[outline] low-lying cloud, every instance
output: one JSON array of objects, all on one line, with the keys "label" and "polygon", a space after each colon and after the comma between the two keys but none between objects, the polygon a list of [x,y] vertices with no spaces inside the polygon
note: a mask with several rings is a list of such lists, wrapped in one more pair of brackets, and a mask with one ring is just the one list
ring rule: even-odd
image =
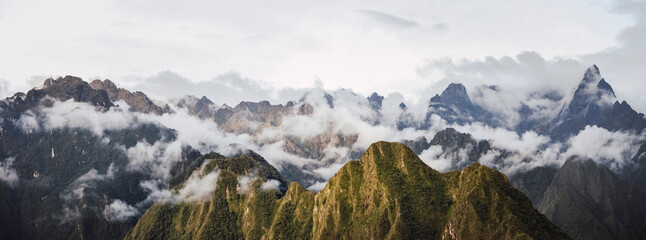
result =
[{"label": "low-lying cloud", "polygon": [[578,135],[571,137],[568,141],[569,147],[564,154],[566,157],[575,155],[592,159],[601,164],[606,166],[612,170],[617,171],[633,163],[630,159],[637,153],[639,146],[646,138],[644,135],[640,136],[621,131],[611,132],[606,129],[595,126],[586,126]]},{"label": "low-lying cloud", "polygon": [[4,182],[8,185],[12,187],[16,186],[19,182],[18,176],[15,169],[13,167],[13,163],[15,159],[15,158],[12,157],[4,159],[4,161],[0,161],[0,180]]},{"label": "low-lying cloud", "polygon": [[136,216],[140,214],[138,210],[134,207],[130,205],[119,199],[114,199],[110,204],[106,206],[103,213],[106,218],[110,221],[125,221]]},{"label": "low-lying cloud", "polygon": [[172,198],[177,202],[202,202],[206,200],[210,199],[217,185],[219,171],[216,170],[203,175],[202,171],[194,173],[187,179],[183,185]]}]

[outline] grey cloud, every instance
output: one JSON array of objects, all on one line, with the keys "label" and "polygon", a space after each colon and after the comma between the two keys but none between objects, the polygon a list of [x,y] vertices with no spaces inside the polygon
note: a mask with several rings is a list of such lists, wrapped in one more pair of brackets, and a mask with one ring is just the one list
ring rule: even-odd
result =
[{"label": "grey cloud", "polygon": [[320,191],[326,186],[327,182],[328,181],[319,181],[311,185],[307,188],[308,190],[316,192]]},{"label": "grey cloud", "polygon": [[63,223],[73,221],[77,219],[81,216],[78,201],[84,198],[86,188],[94,188],[98,181],[106,181],[114,178],[115,168],[112,162],[104,175],[100,173],[95,169],[92,169],[78,178],[64,189],[64,190],[60,192],[59,197],[64,201],[61,213],[55,215],[54,217]]},{"label": "grey cloud", "polygon": [[199,82],[195,83],[188,79],[176,73],[168,71],[163,71],[144,80],[145,81],[134,88],[156,96],[169,98],[175,98],[182,97],[187,94],[193,94],[199,96],[206,96],[215,102],[219,104],[225,103],[231,105],[235,105],[241,101],[258,101],[271,99],[273,89],[263,87],[258,83],[248,78],[243,77],[240,73],[233,71],[223,74],[209,81]]},{"label": "grey cloud", "polygon": [[370,10],[362,9],[358,9],[357,12],[376,21],[386,24],[390,26],[402,28],[415,27],[420,26],[417,22],[410,20],[405,19],[394,15],[379,11]]},{"label": "grey cloud", "polygon": [[646,2],[642,1],[628,0],[617,0],[614,6],[614,10],[618,13],[632,15],[635,19],[635,23],[632,25],[623,29],[616,37],[617,45],[603,50],[599,52],[581,56],[581,61],[588,63],[596,63],[600,68],[604,77],[612,86],[619,100],[626,100],[634,108],[639,112],[646,112],[646,96],[644,96],[642,89],[646,89],[646,55],[646,49],[643,44],[646,40]]},{"label": "grey cloud", "polygon": [[76,180],[77,182],[92,181],[99,181],[106,180],[114,178],[115,170],[116,172],[115,168],[114,163],[111,163],[108,168],[108,169],[105,174],[101,174],[95,169],[94,168],[89,171],[85,174],[80,177]]},{"label": "grey cloud", "polygon": [[25,83],[26,83],[28,88],[41,86],[45,80],[49,78],[53,78],[53,76],[51,75],[35,75],[33,76],[28,77],[30,78],[25,79]]},{"label": "grey cloud", "polygon": [[634,15],[641,20],[645,20],[646,16],[646,2],[638,0],[616,0],[614,5],[614,9],[613,10],[619,13],[631,14]]},{"label": "grey cloud", "polygon": [[613,171],[617,171],[633,163],[630,159],[636,154],[640,144],[646,138],[643,136],[639,136],[626,132],[616,131],[618,132],[612,132],[596,126],[588,126],[576,136],[571,137],[568,141],[569,147],[564,154],[565,158],[575,155],[592,159],[597,162],[608,167]]},{"label": "grey cloud", "polygon": [[460,59],[456,60],[447,58],[438,60],[429,60],[423,65],[417,69],[418,75],[423,78],[428,77],[430,72],[438,71],[444,74],[444,78],[434,83],[431,87],[435,89],[442,89],[452,82],[461,82],[471,89],[483,85],[497,85],[519,93],[527,93],[542,90],[540,89],[556,90],[563,95],[569,94],[571,89],[576,87],[587,67],[573,59],[559,59],[545,60],[541,55],[535,52],[525,51],[513,57],[505,56],[499,58],[487,57],[481,60]]},{"label": "grey cloud", "polygon": [[10,84],[10,82],[5,79],[1,78],[0,79],[0,97],[9,97],[10,93],[11,94],[9,90]]},{"label": "grey cloud", "polygon": [[133,23],[128,21],[114,21],[106,23],[111,26],[115,26],[119,27],[124,26],[129,26],[133,25]]},{"label": "grey cloud", "polygon": [[17,185],[19,181],[18,176],[15,169],[12,168],[13,164],[14,158],[10,157],[0,162],[0,180],[5,182],[8,185],[12,187]]},{"label": "grey cloud", "polygon": [[133,171],[140,171],[149,173],[152,177],[163,179],[168,179],[170,176],[170,169],[172,168],[173,164],[180,160],[181,152],[181,142],[179,141],[170,142],[162,141],[158,141],[153,144],[150,144],[144,140],[129,148],[122,147],[122,149],[129,159],[128,170]]},{"label": "grey cloud", "polygon": [[134,207],[128,204],[121,200],[117,199],[111,202],[104,210],[105,217],[111,221],[125,221],[140,214],[139,211]]},{"label": "grey cloud", "polygon": [[269,179],[261,185],[261,189],[264,190],[278,190],[280,186],[281,183],[277,180],[273,179]]},{"label": "grey cloud", "polygon": [[[557,142],[551,142],[549,136],[544,136],[531,131],[520,134],[503,128],[494,128],[478,123],[460,126],[456,125],[449,126],[461,132],[470,133],[475,140],[488,140],[494,148],[509,150],[510,154],[503,155],[498,151],[491,151],[479,159],[480,163],[496,169],[508,175],[512,175],[530,170],[536,167],[547,166],[553,166],[560,167],[569,157],[578,156],[591,159],[607,167],[616,172],[632,167],[633,162],[629,160],[635,155],[640,144],[646,139],[645,135],[635,135],[634,133],[618,131],[612,132],[596,126],[588,126],[583,130],[563,143]],[[462,159],[459,154],[454,156],[448,155],[439,148],[432,147],[421,153],[419,157],[431,166],[436,167],[440,170],[447,169],[452,161],[458,161]],[[502,161],[491,161],[502,156]]]},{"label": "grey cloud", "polygon": [[124,129],[136,126],[136,121],[131,114],[123,109],[128,109],[128,105],[123,102],[118,102],[121,107],[113,107],[106,111],[97,111],[96,107],[87,103],[76,102],[71,99],[63,102],[51,99],[54,101],[52,107],[45,107],[37,109],[33,111],[30,110],[25,113],[14,123],[26,133],[29,133],[43,129],[48,130],[62,129],[67,127],[72,128],[82,128],[90,130],[98,136],[103,136],[104,130],[115,130]]},{"label": "grey cloud", "polygon": [[483,85],[475,88],[472,92],[470,97],[472,101],[479,105],[488,111],[494,113],[506,124],[505,126],[512,129],[521,121],[521,117],[518,111],[521,106],[522,96],[517,95],[512,92],[490,87],[490,86]]},{"label": "grey cloud", "polygon": [[194,172],[186,181],[183,185],[183,187],[177,191],[176,195],[173,196],[173,200],[176,202],[201,202],[206,200],[210,198],[217,185],[219,171],[216,170],[204,175],[203,170],[205,169],[203,168],[198,171]]},{"label": "grey cloud", "polygon": [[430,27],[433,29],[437,31],[443,31],[448,30],[449,26],[447,23],[441,22],[439,23],[434,24]]},{"label": "grey cloud", "polygon": [[[508,127],[512,127],[519,119],[517,111],[522,102],[534,111],[534,117],[546,119],[553,117],[557,114],[562,100],[557,98],[547,101],[540,96],[547,95],[571,96],[574,90],[582,78],[587,66],[574,59],[557,59],[546,60],[539,54],[535,52],[523,52],[513,57],[505,56],[499,58],[487,57],[483,60],[453,59],[430,60],[424,65],[418,68],[418,74],[421,78],[425,78],[432,72],[440,72],[443,76],[439,81],[432,83],[424,92],[430,95],[437,93],[453,82],[458,82],[465,85],[474,103],[494,112],[503,114],[507,119]],[[496,85],[495,89],[486,87]]]},{"label": "grey cloud", "polygon": [[242,194],[246,194],[246,193],[249,189],[252,183],[256,180],[257,180],[256,176],[250,175],[246,175],[242,176],[239,176],[237,179],[239,187],[238,192]]}]

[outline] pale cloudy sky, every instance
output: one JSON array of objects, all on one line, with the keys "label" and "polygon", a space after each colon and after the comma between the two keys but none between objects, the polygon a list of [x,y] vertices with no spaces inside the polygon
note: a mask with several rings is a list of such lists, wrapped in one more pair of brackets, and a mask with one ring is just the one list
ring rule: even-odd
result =
[{"label": "pale cloudy sky", "polygon": [[[0,86],[4,95],[17,90],[23,91],[45,76],[74,75],[90,80],[95,78],[112,79],[121,86],[143,89],[150,83],[178,83],[175,92],[182,92],[181,85],[242,87],[253,84],[260,91],[250,90],[248,98],[262,98],[261,90],[269,89],[323,87],[327,89],[348,88],[366,95],[374,91],[384,94],[399,92],[408,100],[424,99],[444,88],[447,81],[462,81],[470,88],[482,83],[498,84],[511,90],[544,86],[557,87],[568,91],[576,85],[589,65],[596,63],[621,99],[625,99],[641,112],[646,112],[646,99],[640,91],[646,88],[646,48],[641,45],[646,42],[645,5],[643,1],[617,0],[586,0],[556,1],[550,0],[496,1],[240,1],[100,0],[96,1],[76,0],[46,1],[24,0],[0,0],[0,79],[5,80]],[[166,95],[163,91],[156,92],[152,89],[152,95]],[[217,102],[219,96],[208,96]],[[187,86],[187,93],[195,93]]]}]

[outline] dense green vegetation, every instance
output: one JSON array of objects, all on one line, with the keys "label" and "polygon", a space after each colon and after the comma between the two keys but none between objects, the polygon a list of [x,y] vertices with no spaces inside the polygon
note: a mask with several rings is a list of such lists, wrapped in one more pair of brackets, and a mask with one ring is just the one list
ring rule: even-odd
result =
[{"label": "dense green vegetation", "polygon": [[[305,189],[299,183],[291,183],[285,192],[275,189],[262,189],[262,184],[269,179],[267,173],[273,173],[273,167],[255,164],[253,158],[243,155],[229,159],[218,156],[207,163],[205,170],[218,169],[219,177],[211,198],[203,202],[160,202],[151,207],[142,217],[126,239],[361,239],[569,239],[567,235],[532,207],[532,203],[519,191],[513,188],[503,174],[476,163],[462,170],[442,174],[428,167],[407,146],[397,143],[379,142],[373,144],[364,154],[360,161],[349,162],[332,177],[324,189],[316,194]],[[240,177],[253,169],[261,169],[259,175],[246,192],[240,191]]]}]

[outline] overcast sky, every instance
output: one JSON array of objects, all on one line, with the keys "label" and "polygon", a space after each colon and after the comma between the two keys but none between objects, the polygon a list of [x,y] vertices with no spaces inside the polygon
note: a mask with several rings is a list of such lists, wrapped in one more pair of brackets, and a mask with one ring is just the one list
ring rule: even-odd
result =
[{"label": "overcast sky", "polygon": [[[200,94],[200,86],[254,87],[240,96],[253,100],[264,97],[268,89],[274,92],[283,88],[323,87],[327,89],[349,88],[360,94],[401,92],[407,100],[425,99],[442,90],[449,81],[464,82],[470,89],[482,84],[497,84],[514,91],[545,86],[558,88],[565,92],[574,88],[589,65],[597,64],[606,80],[614,87],[620,100],[625,99],[640,112],[646,112],[646,52],[645,5],[643,1],[611,0],[533,1],[228,1],[188,1],[64,0],[58,1],[0,0],[0,87],[4,95],[17,90],[24,91],[46,76],[75,75],[88,80],[109,78],[122,87],[151,89],[151,95],[166,95],[164,91],[156,92],[146,84],[169,84],[178,95],[186,85],[186,93]],[[236,99],[209,95],[217,104]]]}]

